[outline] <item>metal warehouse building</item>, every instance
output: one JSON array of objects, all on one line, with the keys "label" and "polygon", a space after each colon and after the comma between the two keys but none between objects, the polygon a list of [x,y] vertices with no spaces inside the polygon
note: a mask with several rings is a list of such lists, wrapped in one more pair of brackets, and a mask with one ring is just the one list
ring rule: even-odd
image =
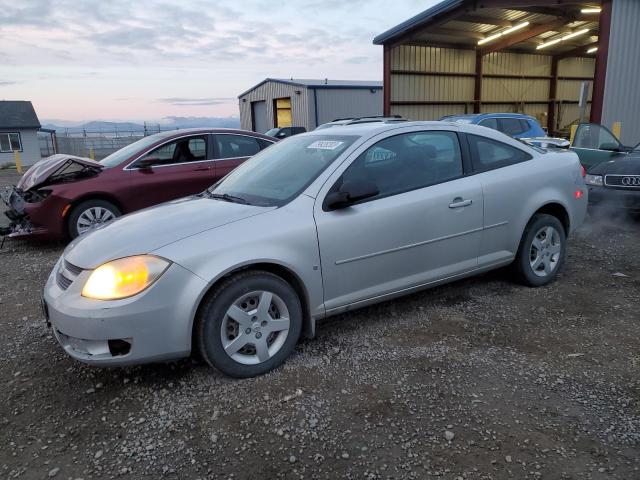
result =
[{"label": "metal warehouse building", "polygon": [[382,82],[365,81],[274,79],[268,78],[257,85],[239,95],[239,104],[241,128],[263,133],[272,128],[277,127],[297,126],[312,130],[319,125],[338,118],[377,115],[382,115],[383,105]]},{"label": "metal warehouse building", "polygon": [[575,121],[581,116],[578,104],[582,82],[592,81],[585,119],[611,127],[614,122],[622,122],[622,142],[630,145],[640,142],[640,89],[636,86],[640,75],[640,0],[446,0],[376,37],[373,44],[384,45],[384,114],[399,114],[412,119],[436,119],[449,114],[492,112],[520,112],[535,116],[553,134]]}]

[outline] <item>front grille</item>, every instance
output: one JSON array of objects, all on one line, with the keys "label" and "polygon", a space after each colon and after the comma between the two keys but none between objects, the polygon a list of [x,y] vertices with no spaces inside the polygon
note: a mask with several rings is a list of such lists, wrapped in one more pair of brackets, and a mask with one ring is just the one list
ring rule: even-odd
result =
[{"label": "front grille", "polygon": [[83,270],[83,269],[72,264],[65,260],[64,261],[64,265],[65,269],[75,276],[79,275]]},{"label": "front grille", "polygon": [[56,278],[58,286],[63,290],[64,290],[68,289],[71,284],[73,283],[73,280],[69,279],[66,277],[59,271]]},{"label": "front grille", "polygon": [[640,190],[640,175],[606,175],[604,182],[606,186],[629,189],[635,189]]},{"label": "front grille", "polygon": [[56,281],[59,287],[63,290],[67,290],[72,283],[79,274],[82,273],[83,269],[72,264],[65,260],[64,259],[56,275]]}]

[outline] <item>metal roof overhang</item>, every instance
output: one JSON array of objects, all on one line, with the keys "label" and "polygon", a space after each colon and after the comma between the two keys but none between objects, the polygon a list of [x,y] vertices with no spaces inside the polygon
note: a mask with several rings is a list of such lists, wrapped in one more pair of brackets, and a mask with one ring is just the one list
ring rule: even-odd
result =
[{"label": "metal roof overhang", "polygon": [[[600,6],[602,0],[445,0],[374,38],[373,43],[378,45],[393,46],[404,44],[425,45],[477,50],[482,54],[500,51],[545,54],[557,56],[586,56],[588,49],[597,44],[599,29],[599,15],[582,13],[583,8]],[[589,30],[585,33],[541,49],[537,48],[546,42],[583,29]],[[524,23],[529,22],[525,27],[480,45],[480,40]]]}]

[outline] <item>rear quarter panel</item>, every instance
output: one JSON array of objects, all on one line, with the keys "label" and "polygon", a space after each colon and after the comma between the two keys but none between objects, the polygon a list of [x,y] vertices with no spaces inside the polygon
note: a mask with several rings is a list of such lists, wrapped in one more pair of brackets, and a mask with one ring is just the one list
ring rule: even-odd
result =
[{"label": "rear quarter panel", "polygon": [[[535,153],[533,159],[522,163],[480,174],[484,197],[484,217],[485,233],[481,247],[479,263],[484,264],[504,261],[515,256],[525,228],[537,210],[549,204],[558,204],[564,207],[569,216],[571,232],[578,227],[584,219],[587,204],[586,189],[581,175],[580,164],[576,155],[570,152],[549,153],[542,154]],[[583,190],[584,197],[576,199],[574,195],[577,189]]]}]

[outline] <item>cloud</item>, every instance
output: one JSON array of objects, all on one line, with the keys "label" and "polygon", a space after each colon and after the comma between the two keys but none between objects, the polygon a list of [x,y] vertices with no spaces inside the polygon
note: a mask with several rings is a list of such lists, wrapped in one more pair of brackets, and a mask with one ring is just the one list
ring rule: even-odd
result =
[{"label": "cloud", "polygon": [[6,81],[0,80],[0,87],[14,85],[18,83],[19,82],[11,81]]},{"label": "cloud", "polygon": [[234,98],[221,97],[199,98],[171,97],[169,98],[164,98],[158,99],[159,102],[166,103],[177,106],[204,106],[219,105],[231,103],[238,101]]}]

